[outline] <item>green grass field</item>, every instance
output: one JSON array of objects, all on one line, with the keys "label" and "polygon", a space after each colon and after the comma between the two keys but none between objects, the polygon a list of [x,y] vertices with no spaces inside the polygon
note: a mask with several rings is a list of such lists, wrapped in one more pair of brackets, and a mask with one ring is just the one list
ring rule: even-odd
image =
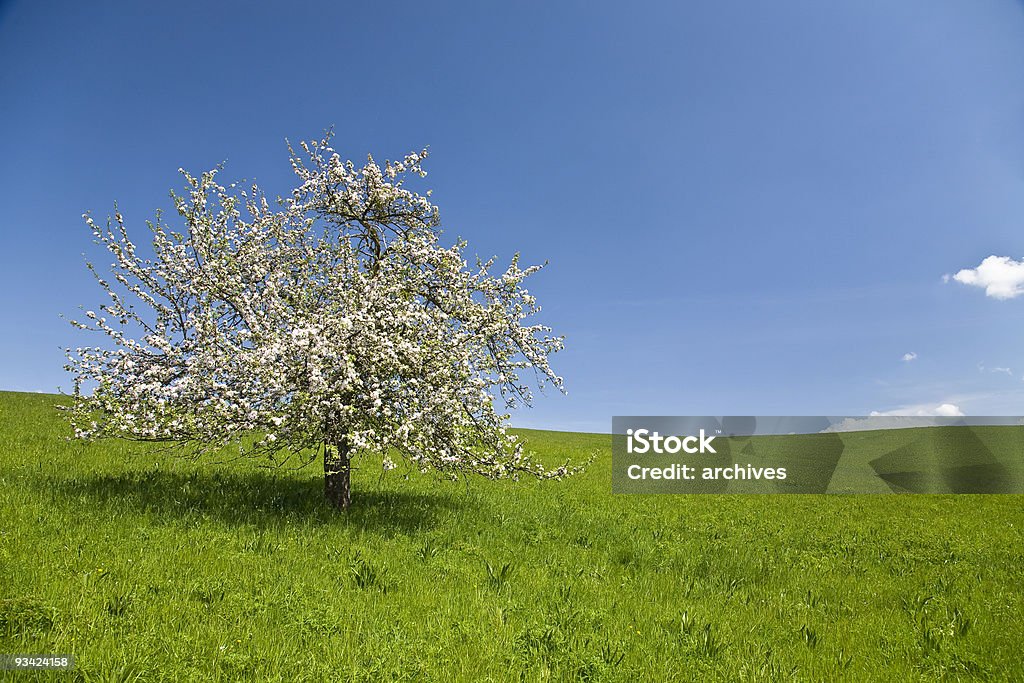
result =
[{"label": "green grass field", "polygon": [[1024,497],[910,495],[613,496],[610,492],[610,436],[526,431],[530,447],[547,460],[598,458],[585,474],[566,482],[446,482],[397,470],[382,478],[378,464],[365,460],[354,478],[354,509],[345,517],[324,507],[319,463],[302,470],[266,470],[247,462],[221,464],[171,459],[147,447],[121,442],[69,443],[53,395],[0,394],[0,652],[73,653],[79,662],[75,673],[39,676],[62,680],[410,680],[901,680],[1024,679]]}]

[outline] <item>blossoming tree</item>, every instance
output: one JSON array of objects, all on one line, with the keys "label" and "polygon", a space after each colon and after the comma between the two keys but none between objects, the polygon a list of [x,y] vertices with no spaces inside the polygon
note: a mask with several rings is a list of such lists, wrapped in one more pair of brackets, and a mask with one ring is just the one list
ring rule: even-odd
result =
[{"label": "blossoming tree", "polygon": [[176,443],[200,453],[231,446],[245,455],[280,461],[297,454],[323,456],[326,497],[336,508],[349,508],[352,459],[362,453],[376,452],[389,470],[397,453],[423,471],[435,469],[455,477],[473,472],[490,478],[532,476],[555,479],[575,471],[567,465],[548,470],[525,455],[522,443],[505,429],[509,416],[499,411],[530,403],[533,395],[524,375],[562,390],[562,381],[549,366],[548,356],[564,346],[548,327],[523,322],[540,309],[522,282],[540,267],[520,268],[517,254],[503,273],[493,275],[494,259],[469,266],[463,256],[465,241],[444,249],[439,243],[439,213],[429,198],[404,187],[407,176],[424,176],[425,151],[379,167],[371,158],[361,168],[335,154],[328,136],[289,150],[298,183],[290,196],[270,203],[260,189],[218,185],[216,169],[196,177],[182,170],[189,192],[171,195],[184,228],[172,230],[159,213],[151,223],[152,254],[139,254],[119,211],[103,225],[84,215],[95,237],[113,256],[109,277],[87,263],[109,299],[72,325],[106,334],[103,345],[66,350],[75,388],[70,415],[76,438],[116,437]]}]

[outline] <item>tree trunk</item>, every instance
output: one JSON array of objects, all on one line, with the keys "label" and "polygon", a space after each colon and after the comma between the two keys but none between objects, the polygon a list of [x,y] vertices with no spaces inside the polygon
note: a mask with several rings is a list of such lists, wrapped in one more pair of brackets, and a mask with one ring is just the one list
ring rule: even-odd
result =
[{"label": "tree trunk", "polygon": [[351,503],[350,478],[351,471],[350,460],[350,450],[346,439],[342,438],[337,443],[325,445],[324,463],[325,481],[325,493],[328,503],[336,508],[347,512]]}]

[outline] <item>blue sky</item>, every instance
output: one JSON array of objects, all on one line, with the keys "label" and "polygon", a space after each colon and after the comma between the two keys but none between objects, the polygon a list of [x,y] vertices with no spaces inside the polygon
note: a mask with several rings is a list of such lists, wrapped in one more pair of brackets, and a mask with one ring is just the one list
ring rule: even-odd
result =
[{"label": "blue sky", "polygon": [[[382,160],[430,145],[427,183],[441,209],[447,236],[468,238],[472,252],[551,262],[530,287],[545,307],[542,318],[567,337],[567,349],[552,359],[570,394],[542,397],[515,425],[608,432],[612,414],[863,414],[953,405],[969,415],[1024,413],[1024,273],[1015,266],[1024,253],[1024,10],[1018,2],[725,2],[684,3],[119,3],[0,3],[0,163],[2,263],[0,270],[0,389],[31,391],[68,390],[60,347],[85,343],[58,315],[98,304],[101,294],[83,267],[82,253],[93,248],[80,214],[107,215],[115,199],[137,230],[179,185],[178,166],[198,171],[226,160],[226,177],[255,179],[272,193],[288,191],[290,180],[284,138],[311,138],[333,124],[338,151],[357,160],[369,152]],[[942,282],[992,255],[1007,259]]]}]

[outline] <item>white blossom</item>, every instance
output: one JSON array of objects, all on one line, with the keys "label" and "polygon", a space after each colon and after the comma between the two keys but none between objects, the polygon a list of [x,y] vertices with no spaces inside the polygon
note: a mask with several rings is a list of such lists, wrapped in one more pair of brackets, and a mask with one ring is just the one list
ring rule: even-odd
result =
[{"label": "white blossom", "polygon": [[[206,451],[232,445],[251,455],[305,453],[343,438],[357,450],[381,454],[385,471],[395,467],[390,454],[403,455],[422,469],[435,468],[454,475],[470,471],[491,477],[519,476],[561,477],[576,470],[564,466],[550,471],[529,460],[517,438],[506,433],[507,409],[532,402],[530,380],[563,389],[562,379],[551,370],[548,357],[564,345],[545,325],[525,322],[541,309],[522,283],[541,266],[520,267],[518,255],[496,276],[494,259],[467,264],[464,242],[441,246],[439,212],[428,197],[405,188],[406,176],[423,177],[427,149],[380,167],[370,158],[361,168],[332,152],[328,137],[300,145],[304,155],[289,147],[297,184],[289,196],[273,204],[256,185],[244,190],[218,185],[219,168],[196,176],[180,169],[186,183],[185,195],[171,194],[181,228],[172,228],[160,215],[151,223],[152,251],[146,255],[131,241],[120,211],[104,225],[85,215],[89,228],[114,259],[108,279],[87,263],[109,300],[73,327],[105,334],[105,345],[67,349],[67,369],[74,374],[76,400],[70,414],[76,438],[118,437],[175,442]],[[266,435],[253,446],[244,446],[255,433]]]}]

